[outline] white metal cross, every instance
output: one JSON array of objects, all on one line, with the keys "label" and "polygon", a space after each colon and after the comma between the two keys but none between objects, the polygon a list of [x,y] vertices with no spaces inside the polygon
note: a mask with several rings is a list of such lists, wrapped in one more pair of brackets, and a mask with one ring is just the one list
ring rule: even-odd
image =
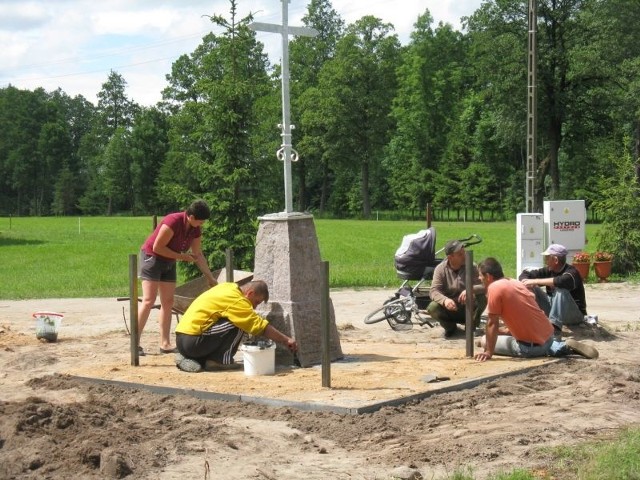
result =
[{"label": "white metal cross", "polygon": [[291,0],[281,0],[282,4],[282,25],[254,22],[249,25],[249,28],[255,31],[262,31],[276,33],[280,33],[282,37],[282,58],[281,62],[282,78],[282,123],[280,126],[282,130],[282,144],[277,153],[277,158],[284,162],[285,208],[285,213],[291,213],[293,210],[292,193],[291,162],[298,160],[298,153],[292,148],[291,139],[291,131],[294,127],[290,122],[290,103],[289,80],[289,35],[293,35],[315,37],[319,32],[313,28],[303,27],[292,27],[288,25],[288,4]]}]

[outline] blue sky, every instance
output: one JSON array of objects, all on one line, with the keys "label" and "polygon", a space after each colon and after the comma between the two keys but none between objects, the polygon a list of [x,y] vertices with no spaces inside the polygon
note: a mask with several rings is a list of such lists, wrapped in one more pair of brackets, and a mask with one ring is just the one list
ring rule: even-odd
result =
[{"label": "blue sky", "polygon": [[[60,88],[71,96],[80,95],[95,103],[96,95],[112,69],[122,75],[127,83],[127,96],[142,105],[152,105],[161,99],[161,90],[166,86],[165,75],[170,72],[171,65],[180,55],[191,53],[214,25],[204,15],[218,14],[228,18],[231,5],[227,0],[0,0],[0,87],[12,86],[30,90],[41,87],[48,91]],[[416,18],[428,8],[437,23],[441,21],[460,29],[460,18],[471,14],[482,4],[481,0],[332,0],[332,6],[348,24],[366,15],[373,15],[393,25],[402,43],[406,44]],[[252,12],[256,21],[270,23],[281,23],[282,3],[278,0],[237,0],[239,17]],[[279,35],[259,32],[258,36],[273,62],[280,61]],[[291,0],[289,7],[289,25],[300,25],[309,0]]]}]

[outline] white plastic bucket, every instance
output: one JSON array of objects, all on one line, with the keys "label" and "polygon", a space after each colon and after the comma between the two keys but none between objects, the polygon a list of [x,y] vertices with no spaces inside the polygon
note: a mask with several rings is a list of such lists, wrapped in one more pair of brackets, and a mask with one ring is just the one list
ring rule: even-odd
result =
[{"label": "white plastic bucket", "polygon": [[276,345],[271,342],[258,342],[254,343],[246,343],[242,345],[241,350],[243,354],[244,372],[246,376],[271,375],[275,373],[275,357]]},{"label": "white plastic bucket", "polygon": [[51,312],[37,312],[32,314],[36,321],[36,339],[43,339],[49,342],[57,342],[58,332],[63,316],[62,314]]}]

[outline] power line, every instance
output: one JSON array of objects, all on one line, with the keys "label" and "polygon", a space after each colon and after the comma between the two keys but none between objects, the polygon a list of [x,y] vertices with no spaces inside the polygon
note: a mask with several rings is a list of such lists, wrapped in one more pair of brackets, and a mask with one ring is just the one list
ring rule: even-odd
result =
[{"label": "power line", "polygon": [[169,40],[129,47],[125,47],[117,49],[108,50],[104,53],[94,54],[83,56],[70,57],[52,61],[35,63],[23,65],[19,65],[12,67],[15,69],[32,69],[42,68],[55,65],[59,65],[71,63],[84,63],[100,59],[125,55],[134,52],[143,51],[180,42],[184,40],[205,36],[210,31],[205,31],[197,34],[186,35]]},{"label": "power line", "polygon": [[167,57],[138,62],[136,63],[128,64],[106,68],[107,67],[94,70],[64,74],[54,75],[44,77],[28,78],[15,78],[5,84],[5,86],[13,82],[32,81],[32,82],[39,81],[43,81],[78,76],[89,75],[97,73],[104,73],[112,70],[116,71],[147,64],[163,61],[176,59],[176,55],[171,57]]}]

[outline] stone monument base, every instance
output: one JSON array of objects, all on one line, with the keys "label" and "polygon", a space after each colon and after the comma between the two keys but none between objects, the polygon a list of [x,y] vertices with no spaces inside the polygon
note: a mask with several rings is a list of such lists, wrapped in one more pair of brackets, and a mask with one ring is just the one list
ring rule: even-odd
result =
[{"label": "stone monument base", "polygon": [[[257,307],[259,313],[267,317],[275,328],[296,339],[299,347],[297,359],[302,367],[320,364],[322,360],[322,303],[324,294],[322,280],[323,268],[313,218],[310,214],[292,213],[283,213],[264,216],[259,218],[260,223],[256,243],[254,279],[264,281],[269,285],[270,296],[268,304]],[[327,312],[330,329],[329,351],[331,361],[343,358],[333,305],[329,297]],[[276,355],[277,362],[293,364],[293,355],[279,345]]]}]

